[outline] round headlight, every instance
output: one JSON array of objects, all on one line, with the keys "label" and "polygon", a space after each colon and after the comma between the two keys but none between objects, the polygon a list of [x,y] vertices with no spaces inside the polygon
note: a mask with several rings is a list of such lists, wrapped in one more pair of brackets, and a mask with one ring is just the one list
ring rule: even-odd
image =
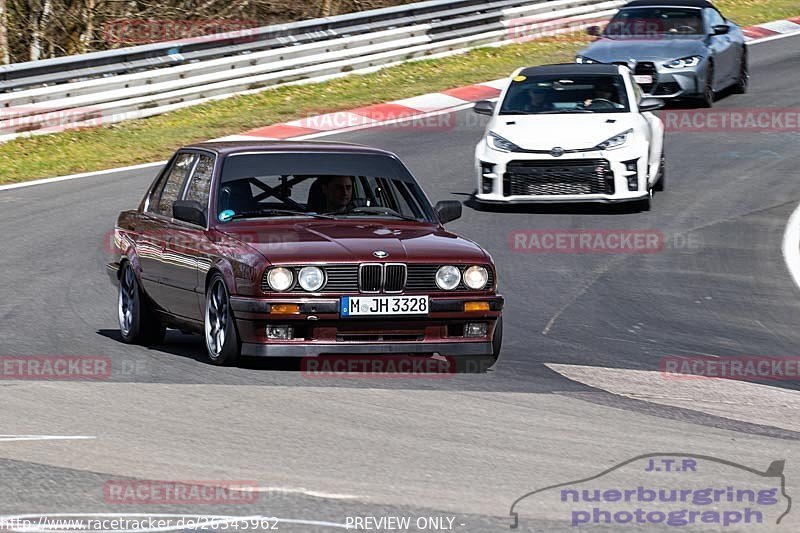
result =
[{"label": "round headlight", "polygon": [[471,289],[478,290],[484,288],[488,281],[488,273],[485,267],[474,265],[466,269],[464,273],[464,283]]},{"label": "round headlight", "polygon": [[461,272],[456,266],[447,265],[439,268],[436,274],[436,283],[439,288],[445,290],[452,290],[456,288],[460,282],[461,278]]},{"label": "round headlight", "polygon": [[324,272],[320,268],[313,266],[305,267],[300,270],[298,276],[298,282],[303,289],[310,292],[318,291],[324,284],[325,280]]},{"label": "round headlight", "polygon": [[283,267],[278,267],[270,270],[268,274],[268,283],[271,288],[276,291],[285,291],[291,288],[293,284],[293,279],[294,277],[292,271]]}]

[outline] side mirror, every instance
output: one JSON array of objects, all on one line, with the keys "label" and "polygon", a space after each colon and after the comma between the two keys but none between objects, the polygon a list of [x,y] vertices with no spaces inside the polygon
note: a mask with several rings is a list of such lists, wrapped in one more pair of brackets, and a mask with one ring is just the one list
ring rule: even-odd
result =
[{"label": "side mirror", "polygon": [[717,25],[713,26],[713,35],[724,35],[729,33],[731,28],[729,27],[731,26],[724,24],[720,24],[722,25]]},{"label": "side mirror", "polygon": [[495,103],[487,100],[483,100],[476,103],[473,109],[475,113],[490,116],[494,114],[495,107]]},{"label": "side mirror", "polygon": [[441,201],[436,203],[435,209],[442,224],[448,223],[461,217],[462,213],[462,204],[458,201]]},{"label": "side mirror", "polygon": [[173,218],[179,220],[205,227],[206,225],[206,217],[203,206],[199,202],[191,200],[178,200],[173,205]]},{"label": "side mirror", "polygon": [[664,107],[664,101],[660,99],[654,98],[644,98],[639,104],[639,111],[642,112],[654,111],[660,109]]},{"label": "side mirror", "polygon": [[598,37],[602,36],[601,35],[601,30],[599,26],[593,25],[594,26],[590,26],[586,29],[586,33],[591,36]]}]

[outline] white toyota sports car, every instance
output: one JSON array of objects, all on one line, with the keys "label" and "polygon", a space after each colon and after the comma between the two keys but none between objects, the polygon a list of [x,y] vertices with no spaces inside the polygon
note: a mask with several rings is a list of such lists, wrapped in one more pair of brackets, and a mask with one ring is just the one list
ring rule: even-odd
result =
[{"label": "white toyota sports car", "polygon": [[481,203],[504,204],[542,202],[599,202],[603,203],[637,201],[643,211],[649,209],[653,190],[664,190],[664,124],[651,112],[663,106],[662,100],[646,98],[625,65],[569,64],[527,68],[516,71],[500,97],[498,105],[490,101],[477,102],[475,112],[492,116],[484,136],[476,148],[476,200]]}]

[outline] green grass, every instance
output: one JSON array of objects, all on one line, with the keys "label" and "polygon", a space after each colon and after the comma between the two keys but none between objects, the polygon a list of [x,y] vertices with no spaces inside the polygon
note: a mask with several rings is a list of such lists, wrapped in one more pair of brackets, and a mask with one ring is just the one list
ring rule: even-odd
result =
[{"label": "green grass", "polygon": [[[283,87],[252,95],[235,97],[146,119],[125,122],[97,128],[24,138],[0,144],[0,183],[18,182],[38,178],[105,169],[165,159],[180,146],[306,116],[389,101],[503,77],[519,66],[571,61],[575,51],[587,42],[588,38],[571,36],[545,39],[495,48],[481,48],[462,55],[439,59],[418,61],[384,69],[370,75],[357,75],[317,84]],[[717,4],[728,17],[744,26],[800,14],[799,0],[718,0]]]},{"label": "green grass", "polygon": [[745,26],[793,17],[800,15],[800,1],[796,0],[717,0],[713,2],[726,17],[740,25]]}]

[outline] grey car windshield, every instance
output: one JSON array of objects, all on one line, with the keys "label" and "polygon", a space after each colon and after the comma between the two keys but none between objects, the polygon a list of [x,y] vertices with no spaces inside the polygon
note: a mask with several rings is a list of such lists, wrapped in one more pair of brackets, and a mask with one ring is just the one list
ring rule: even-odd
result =
[{"label": "grey car windshield", "polygon": [[621,75],[587,76],[539,75],[535,76],[519,76],[513,80],[499,111],[500,115],[577,113],[620,113],[629,112],[629,104],[624,81]]},{"label": "grey car windshield", "polygon": [[664,35],[700,35],[705,33],[702,14],[702,10],[694,8],[668,7],[645,7],[622,9],[614,16],[604,31],[604,37],[614,37]]},{"label": "grey car windshield", "polygon": [[218,219],[223,222],[244,218],[295,216],[304,217],[317,216],[341,218],[359,217],[394,218],[431,222],[435,220],[429,201],[405,167],[393,158],[379,155],[322,153],[310,154],[286,153],[254,153],[229,155],[224,161],[217,198]]}]

